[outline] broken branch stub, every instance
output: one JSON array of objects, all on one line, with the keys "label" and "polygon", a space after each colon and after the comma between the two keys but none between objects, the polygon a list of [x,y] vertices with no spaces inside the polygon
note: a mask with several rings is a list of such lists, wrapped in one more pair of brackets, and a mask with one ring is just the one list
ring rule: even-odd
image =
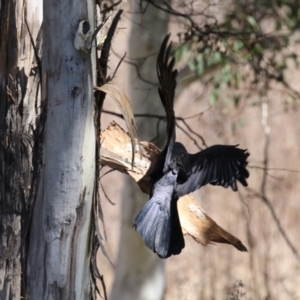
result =
[{"label": "broken branch stub", "polygon": [[[130,175],[139,185],[143,192],[149,194],[150,190],[149,179],[145,176],[150,166],[158,157],[160,150],[154,145],[148,142],[140,142],[140,148],[143,155],[139,158],[135,158],[133,168],[131,163],[132,153],[131,139],[128,133],[123,130],[116,122],[112,122],[106,129],[101,131],[101,139],[102,153],[100,159],[100,164]],[[241,241],[222,228],[208,216],[192,196],[186,195],[178,200],[178,208],[181,225],[184,234],[188,234],[198,242],[205,246],[213,242],[230,244],[241,251],[248,251]]]}]

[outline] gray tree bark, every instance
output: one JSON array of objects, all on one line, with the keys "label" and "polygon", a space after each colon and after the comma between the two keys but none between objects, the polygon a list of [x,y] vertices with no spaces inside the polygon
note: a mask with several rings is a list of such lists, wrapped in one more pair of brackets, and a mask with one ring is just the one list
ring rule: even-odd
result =
[{"label": "gray tree bark", "polygon": [[[164,263],[158,256],[150,251],[144,244],[142,240],[132,227],[133,221],[136,215],[148,199],[148,197],[142,193],[136,183],[129,177],[125,179],[124,194],[122,201],[122,213],[121,228],[118,257],[115,273],[115,278],[111,293],[111,300],[117,300],[121,299],[126,300],[138,299],[142,300],[161,299],[163,295],[165,283],[164,274]],[[132,8],[132,12],[139,12],[131,15],[132,19],[129,46],[129,58],[139,65],[139,72],[142,78],[157,84],[156,64],[156,60],[160,45],[167,32],[169,16],[164,12],[157,9],[149,5],[144,13],[140,12],[140,1],[133,1]],[[139,79],[134,67],[129,72],[130,97],[135,113],[152,113],[163,114],[164,111],[157,92],[157,87],[152,84],[148,84]],[[156,120],[145,118],[137,118],[137,126],[141,140],[150,140],[156,136]],[[160,134],[160,139],[156,143],[160,148],[164,145],[166,134],[165,128],[162,123]],[[141,64],[144,58],[148,58],[147,59]]]},{"label": "gray tree bark", "polygon": [[95,137],[93,119],[93,93],[92,68],[90,54],[80,53],[74,46],[74,38],[80,21],[88,18],[87,1],[50,1],[44,1],[43,14],[43,38],[42,57],[43,87],[42,98],[47,102],[47,116],[45,130],[45,141],[43,161],[43,169],[40,178],[31,227],[27,269],[27,281],[26,294],[31,299],[89,299],[91,294],[90,281],[90,254],[89,247],[91,216],[91,207],[93,194],[95,171]]},{"label": "gray tree bark", "polygon": [[[33,202],[35,196],[40,158],[34,154],[39,154],[39,148],[35,146],[42,130],[43,124],[41,117],[40,87],[40,72],[36,57],[39,52],[41,43],[40,34],[42,19],[42,2],[38,0],[22,1],[2,1],[0,5],[0,130],[0,269],[0,300],[25,298],[25,270],[27,251],[27,243],[28,231]],[[36,49],[36,54],[33,46],[34,42]]]}]

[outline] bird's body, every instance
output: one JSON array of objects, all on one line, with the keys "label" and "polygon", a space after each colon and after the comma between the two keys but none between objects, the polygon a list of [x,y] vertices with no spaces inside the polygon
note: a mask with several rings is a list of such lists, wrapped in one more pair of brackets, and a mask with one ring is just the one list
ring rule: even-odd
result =
[{"label": "bird's body", "polygon": [[224,145],[215,145],[207,148],[195,154],[189,154],[185,148],[181,143],[175,142],[175,116],[173,108],[173,103],[175,91],[177,70],[173,70],[174,60],[169,58],[171,45],[167,46],[169,36],[167,36],[162,44],[157,63],[158,76],[160,83],[159,94],[166,111],[167,123],[168,141],[150,175],[152,186],[149,200],[136,217],[134,222],[134,226],[141,236],[148,247],[162,258],[166,258],[172,255],[179,254],[184,247],[184,241],[177,209],[177,202],[179,198],[196,190],[209,183],[213,185],[220,185],[226,188],[230,186],[236,192],[237,186],[236,182],[239,181],[245,186],[247,186],[246,178],[248,178],[249,174],[246,168],[248,154],[245,150],[237,148],[237,146]]},{"label": "bird's body", "polygon": [[152,193],[149,200],[140,212],[135,219],[135,223],[136,229],[144,239],[145,244],[162,258],[168,257],[173,254],[179,254],[184,246],[184,240],[181,229],[177,208],[177,199],[173,198],[174,188],[176,184],[178,174],[178,170],[170,170],[165,174],[156,182],[153,184]]}]

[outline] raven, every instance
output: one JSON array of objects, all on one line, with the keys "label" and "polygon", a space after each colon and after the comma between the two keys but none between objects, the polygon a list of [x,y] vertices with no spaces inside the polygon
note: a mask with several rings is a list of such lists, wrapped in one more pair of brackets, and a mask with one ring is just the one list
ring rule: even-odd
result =
[{"label": "raven", "polygon": [[160,85],[158,89],[161,100],[166,112],[168,140],[157,161],[150,172],[151,191],[149,200],[135,218],[134,226],[141,236],[147,246],[161,258],[168,258],[169,256],[179,254],[185,245],[177,208],[177,202],[179,198],[194,191],[207,184],[218,185],[222,186],[226,188],[231,187],[233,191],[237,191],[237,180],[244,186],[247,186],[246,178],[250,177],[246,167],[249,154],[246,150],[237,148],[238,145],[215,145],[207,148],[195,154],[189,154],[185,148],[181,143],[175,141],[175,115],[173,107],[173,103],[175,94],[177,70],[174,70],[174,57],[172,58],[170,54],[171,50],[171,41],[168,46],[169,34],[164,40],[161,46],[157,60],[157,72]]}]

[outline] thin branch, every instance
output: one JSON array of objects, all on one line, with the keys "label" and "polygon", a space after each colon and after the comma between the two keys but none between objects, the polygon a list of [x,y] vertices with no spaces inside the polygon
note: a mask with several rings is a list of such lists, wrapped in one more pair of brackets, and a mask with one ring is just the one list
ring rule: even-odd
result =
[{"label": "thin branch", "polygon": [[[123,61],[128,64],[134,67],[136,71],[137,77],[143,82],[152,86],[157,86],[158,88],[158,83],[156,82],[152,82],[144,78],[143,77],[139,70],[141,66],[148,58],[152,56],[156,56],[158,54],[151,54],[153,55],[149,55],[146,57],[138,59],[140,62],[138,63],[132,62],[134,61],[126,60],[124,59]],[[119,54],[112,49],[111,52],[120,59],[122,58]],[[137,59],[133,59],[136,60],[138,60]]]},{"label": "thin branch", "polygon": [[[184,124],[191,133],[195,135],[201,140],[203,145],[206,147],[207,147],[207,146],[203,137],[197,133],[193,130],[192,129],[187,123],[185,120],[187,118],[177,117],[176,120],[178,120],[184,123]],[[192,139],[199,149],[200,150],[204,150],[196,143],[195,142],[195,140],[191,138]],[[179,127],[178,123],[177,125],[183,132],[183,129]]]},{"label": "thin branch", "polygon": [[159,135],[159,130],[160,124],[162,120],[163,119],[158,119],[158,120],[156,124],[156,136],[149,141],[152,143],[156,140],[159,139],[160,133]]},{"label": "thin branch", "polygon": [[[251,188],[246,189],[251,192],[254,196],[261,198],[268,208],[275,223],[280,233],[297,260],[300,261],[300,256],[296,248],[292,243],[282,226],[280,222],[280,218],[277,215],[272,204],[268,198],[266,194],[267,178],[267,172],[265,171],[263,175],[261,186],[261,191],[260,193]],[[261,121],[265,136],[264,154],[263,163],[264,166],[263,169],[266,170],[268,169],[269,156],[268,156],[270,144],[270,132],[271,130],[268,124],[268,99],[265,97],[263,97],[262,102],[262,119]]]},{"label": "thin branch", "polygon": [[271,214],[280,233],[297,260],[300,262],[300,257],[299,253],[297,249],[293,244],[290,239],[287,235],[280,222],[280,218],[277,215],[269,199],[265,196],[261,194],[253,189],[248,187],[247,189],[252,195],[261,199],[266,205],[270,211]]},{"label": "thin branch", "polygon": [[119,0],[118,2],[114,3],[109,6],[104,6],[104,9],[101,10],[101,14],[105,14],[116,9],[117,8],[119,4],[121,4],[123,0]]},{"label": "thin branch", "polygon": [[118,70],[126,55],[126,51],[124,54],[118,63],[118,64],[112,76],[112,79],[114,79],[116,75],[116,73]]},{"label": "thin branch", "polygon": [[[34,52],[34,54],[38,67],[40,78],[41,79],[42,79],[42,65],[41,60],[38,54],[37,48],[35,44],[32,36],[29,27],[26,16],[25,14],[24,18],[25,24],[28,31],[29,37],[30,37],[30,41],[32,45]],[[41,80],[41,84],[42,84],[42,80]]]},{"label": "thin branch", "polygon": [[[187,136],[193,141],[194,145],[196,145],[199,150],[203,150],[199,145],[196,140],[196,139],[193,138],[187,130],[186,130],[176,122],[176,126]],[[201,138],[204,144],[205,144],[204,139]]]},{"label": "thin branch", "polygon": [[[100,176],[100,180],[101,179],[106,175],[115,171],[116,170],[111,169],[109,170]],[[102,167],[101,168],[102,170]]]},{"label": "thin branch", "polygon": [[[199,138],[204,146],[207,147],[207,146],[203,137],[192,129],[187,123],[185,119],[189,119],[194,118],[198,116],[200,116],[205,112],[201,112],[199,113],[185,118],[181,117],[175,117],[175,120],[183,122],[184,124],[190,132]],[[136,118],[139,117],[153,118],[158,119],[159,122],[166,119],[165,115],[142,113],[144,114],[136,114],[134,115]],[[176,126],[186,134],[194,143],[198,148],[200,150],[204,149],[200,147],[196,140],[191,136],[189,132],[188,132],[176,122]],[[102,112],[108,114],[124,119],[123,115],[118,113],[103,109]],[[158,136],[153,139],[151,140],[155,140]]]},{"label": "thin branch", "polygon": [[166,1],[162,1],[162,3],[166,5],[167,8],[162,7],[164,6],[158,5],[155,1],[151,1],[149,0],[148,2],[158,9],[172,15],[176,16],[181,17],[188,20],[190,23],[191,27],[194,27],[195,25],[194,21],[193,20],[189,14],[184,14],[174,10]]},{"label": "thin branch", "polygon": [[300,170],[289,169],[283,168],[271,168],[267,167],[255,166],[248,166],[248,168],[257,169],[259,169],[265,171],[280,171],[287,172],[296,173],[300,173]]},{"label": "thin branch", "polygon": [[[106,198],[110,204],[114,206],[116,204],[111,200],[110,199],[110,198],[107,194],[103,186],[101,181],[100,180],[100,185],[103,192]],[[113,171],[112,169],[111,171]]]}]

